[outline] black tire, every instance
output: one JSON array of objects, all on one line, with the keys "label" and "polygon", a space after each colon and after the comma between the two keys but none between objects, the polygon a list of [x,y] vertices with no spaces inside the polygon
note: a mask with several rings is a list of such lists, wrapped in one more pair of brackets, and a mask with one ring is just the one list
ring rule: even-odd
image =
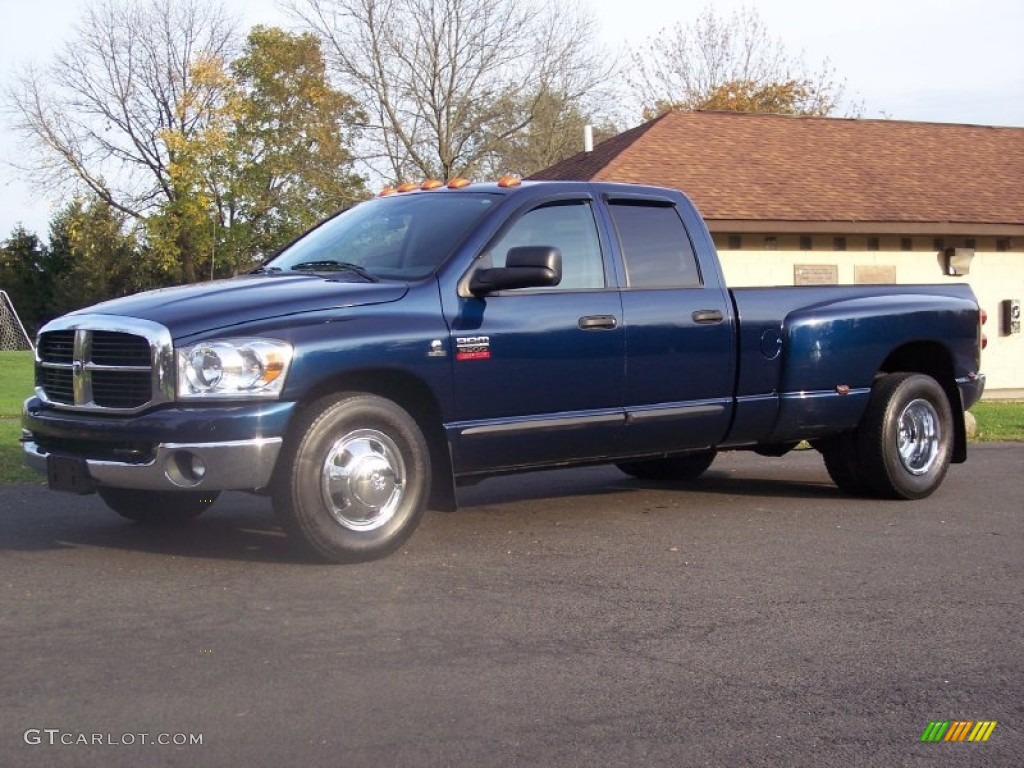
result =
[{"label": "black tire", "polygon": [[616,466],[625,473],[633,477],[644,480],[675,482],[694,480],[704,473],[712,464],[716,456],[715,450],[683,456],[659,458],[618,463]]},{"label": "black tire", "polygon": [[861,463],[857,432],[848,432],[821,441],[815,445],[822,454],[827,472],[834,483],[843,492],[851,495],[862,496],[870,494],[871,486],[867,480]]},{"label": "black tire", "polygon": [[188,491],[154,491],[106,487],[97,487],[97,492],[108,507],[123,517],[141,524],[152,525],[170,525],[184,523],[200,515],[214,503],[219,495],[219,491],[206,492]]},{"label": "black tire", "polygon": [[394,402],[369,394],[346,393],[328,396],[312,404],[297,421],[282,455],[272,491],[274,509],[284,529],[305,551],[328,562],[349,563],[378,559],[394,551],[408,539],[421,520],[429,497],[431,472],[429,453],[423,434],[412,417]]},{"label": "black tire", "polygon": [[922,374],[899,373],[888,375],[876,381],[873,387],[868,406],[858,431],[858,451],[864,478],[874,492],[881,497],[903,499],[921,499],[933,493],[943,481],[949,466],[953,449],[954,433],[951,407],[944,390],[933,378]]}]

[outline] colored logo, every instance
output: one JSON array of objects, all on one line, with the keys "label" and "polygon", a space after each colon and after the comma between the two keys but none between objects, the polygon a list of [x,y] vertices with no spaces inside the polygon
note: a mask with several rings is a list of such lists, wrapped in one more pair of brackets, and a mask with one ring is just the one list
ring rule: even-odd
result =
[{"label": "colored logo", "polygon": [[997,721],[931,721],[923,732],[920,741],[925,742],[937,742],[941,741],[958,742],[968,741],[973,742],[983,742],[988,740],[997,724]]}]

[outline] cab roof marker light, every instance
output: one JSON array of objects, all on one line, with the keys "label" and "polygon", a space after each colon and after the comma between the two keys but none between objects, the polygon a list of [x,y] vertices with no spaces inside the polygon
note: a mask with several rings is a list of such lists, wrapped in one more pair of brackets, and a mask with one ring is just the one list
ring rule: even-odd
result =
[{"label": "cab roof marker light", "polygon": [[497,186],[504,188],[509,188],[519,186],[522,181],[520,177],[516,175],[506,175],[498,179]]},{"label": "cab roof marker light", "polygon": [[428,191],[438,189],[444,187],[444,183],[439,180],[435,179],[429,179],[424,181],[420,187],[420,189]]},{"label": "cab roof marker light", "polygon": [[396,193],[395,187],[384,187],[378,194],[379,197],[382,197],[392,195]]},{"label": "cab roof marker light", "polygon": [[403,193],[419,189],[419,185],[413,182],[405,182],[396,187],[396,192]]},{"label": "cab roof marker light", "polygon": [[447,184],[448,189],[460,189],[470,185],[472,183],[469,179],[462,177],[458,177],[451,179]]}]

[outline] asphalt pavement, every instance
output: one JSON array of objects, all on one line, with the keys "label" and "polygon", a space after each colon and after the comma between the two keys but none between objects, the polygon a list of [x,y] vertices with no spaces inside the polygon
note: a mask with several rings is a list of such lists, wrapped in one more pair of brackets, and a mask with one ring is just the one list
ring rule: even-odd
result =
[{"label": "asphalt pavement", "polygon": [[[0,766],[467,766],[1018,766],[1024,763],[1024,444],[982,444],[926,501],[890,502],[845,498],[830,484],[816,452],[771,459],[742,454],[721,456],[704,478],[687,485],[646,484],[604,467],[501,478],[461,491],[458,513],[430,513],[406,547],[388,559],[355,567],[311,564],[293,554],[263,498],[226,493],[210,512],[182,530],[148,530],[114,516],[95,496],[73,497],[26,485],[0,488]],[[920,737],[932,721],[997,722],[987,742],[923,742]]]}]

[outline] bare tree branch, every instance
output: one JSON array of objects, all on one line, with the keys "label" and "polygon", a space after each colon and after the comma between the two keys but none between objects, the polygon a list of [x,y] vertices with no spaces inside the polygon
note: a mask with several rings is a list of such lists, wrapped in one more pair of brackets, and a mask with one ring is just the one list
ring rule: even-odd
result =
[{"label": "bare tree branch", "polygon": [[569,105],[579,106],[608,80],[611,67],[596,45],[593,21],[576,5],[530,0],[291,0],[290,10],[322,38],[334,71],[345,89],[354,95],[371,118],[363,158],[387,158],[387,174],[394,180],[425,176],[447,178],[487,169],[510,137],[520,134],[532,123],[543,92],[558,91]]},{"label": "bare tree branch", "polygon": [[20,167],[42,185],[72,191],[85,187],[118,210],[138,219],[155,205],[174,197],[169,168],[175,158],[165,139],[171,132],[187,137],[202,127],[220,93],[192,79],[191,68],[198,55],[227,55],[235,43],[234,23],[219,5],[199,0],[100,0],[86,9],[74,36],[46,70],[28,69],[19,74],[4,95],[7,108],[14,114],[15,128],[37,151],[28,155]]}]

